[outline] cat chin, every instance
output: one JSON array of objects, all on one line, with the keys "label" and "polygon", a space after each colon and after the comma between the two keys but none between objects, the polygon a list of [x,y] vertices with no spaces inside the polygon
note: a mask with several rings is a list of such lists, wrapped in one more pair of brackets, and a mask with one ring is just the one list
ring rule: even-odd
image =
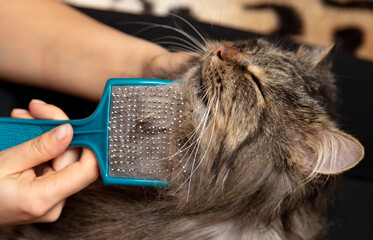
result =
[{"label": "cat chin", "polygon": [[184,74],[183,75],[180,80],[184,82],[185,85],[186,95],[189,96],[191,102],[193,99],[197,100],[199,99],[198,94],[200,91],[201,86],[202,82],[202,74],[199,66],[195,66],[189,70]]}]

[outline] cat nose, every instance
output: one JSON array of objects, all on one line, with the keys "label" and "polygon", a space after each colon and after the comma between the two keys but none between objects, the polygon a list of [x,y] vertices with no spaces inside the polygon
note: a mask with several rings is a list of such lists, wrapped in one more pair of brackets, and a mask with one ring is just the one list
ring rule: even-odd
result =
[{"label": "cat nose", "polygon": [[221,60],[228,60],[233,58],[238,54],[238,50],[230,46],[226,46],[222,45],[213,50],[211,54],[212,56],[216,56]]},{"label": "cat nose", "polygon": [[224,46],[220,46],[216,48],[216,50],[215,48],[211,54],[212,56],[216,56],[221,60],[223,60],[223,56],[222,56],[225,50],[225,47]]}]

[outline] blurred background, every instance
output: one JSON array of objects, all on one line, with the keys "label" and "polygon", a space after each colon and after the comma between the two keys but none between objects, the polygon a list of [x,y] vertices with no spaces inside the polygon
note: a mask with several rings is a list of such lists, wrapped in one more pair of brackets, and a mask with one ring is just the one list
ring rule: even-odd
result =
[{"label": "blurred background", "polygon": [[135,14],[146,14],[161,17],[169,16],[171,12],[187,19],[192,19],[202,22],[256,33],[285,35],[299,41],[327,46],[337,41],[343,50],[355,54],[361,58],[373,61],[373,1],[365,0],[65,0],[65,2],[76,6]]}]

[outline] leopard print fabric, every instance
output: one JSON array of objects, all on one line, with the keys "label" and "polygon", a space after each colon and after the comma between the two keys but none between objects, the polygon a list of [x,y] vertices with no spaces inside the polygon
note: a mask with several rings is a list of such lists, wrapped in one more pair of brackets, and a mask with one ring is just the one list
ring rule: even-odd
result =
[{"label": "leopard print fabric", "polygon": [[262,34],[270,34],[285,35],[300,42],[327,46],[336,42],[342,50],[352,53],[361,58],[373,61],[373,1],[369,0],[228,0],[161,0],[77,0],[65,0],[67,3],[78,6],[120,11],[139,14],[150,14],[156,16],[166,16],[173,12],[185,18]]}]

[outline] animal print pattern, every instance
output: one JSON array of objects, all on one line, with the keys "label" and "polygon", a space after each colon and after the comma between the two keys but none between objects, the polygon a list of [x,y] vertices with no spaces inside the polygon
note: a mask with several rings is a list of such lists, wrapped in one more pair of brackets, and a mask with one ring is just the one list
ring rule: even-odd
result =
[{"label": "animal print pattern", "polygon": [[340,49],[356,55],[361,58],[373,61],[373,1],[369,0],[228,0],[133,0],[65,0],[65,2],[79,6],[141,14],[151,14],[157,16],[167,16],[172,12],[186,18],[262,34],[275,34],[288,36],[293,39],[304,43],[317,44],[327,46],[336,42]]}]

